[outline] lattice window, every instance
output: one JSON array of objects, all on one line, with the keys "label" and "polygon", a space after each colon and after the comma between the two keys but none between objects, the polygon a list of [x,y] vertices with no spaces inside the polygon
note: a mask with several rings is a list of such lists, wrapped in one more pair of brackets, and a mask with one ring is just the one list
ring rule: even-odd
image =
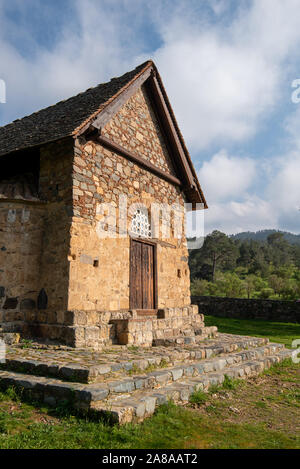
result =
[{"label": "lattice window", "polygon": [[137,209],[133,216],[131,224],[131,233],[136,235],[140,237],[149,238],[151,237],[151,224],[150,224],[148,215],[147,211],[145,211],[141,209]]}]

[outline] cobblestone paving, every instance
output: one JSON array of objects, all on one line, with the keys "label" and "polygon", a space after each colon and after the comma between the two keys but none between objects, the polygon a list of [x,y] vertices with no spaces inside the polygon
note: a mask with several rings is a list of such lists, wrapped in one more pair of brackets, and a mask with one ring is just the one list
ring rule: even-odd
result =
[{"label": "cobblestone paving", "polygon": [[23,371],[29,371],[33,373],[55,376],[74,381],[87,382],[98,380],[112,374],[118,375],[126,373],[130,374],[135,371],[169,367],[182,362],[191,362],[195,360],[208,358],[212,356],[235,351],[239,349],[265,344],[268,340],[241,336],[236,336],[228,334],[220,334],[218,338],[205,340],[201,344],[172,347],[151,347],[151,348],[123,346],[118,345],[105,348],[100,352],[84,349],[73,349],[69,347],[32,343],[19,344],[8,348],[6,359],[6,367],[12,369]]}]

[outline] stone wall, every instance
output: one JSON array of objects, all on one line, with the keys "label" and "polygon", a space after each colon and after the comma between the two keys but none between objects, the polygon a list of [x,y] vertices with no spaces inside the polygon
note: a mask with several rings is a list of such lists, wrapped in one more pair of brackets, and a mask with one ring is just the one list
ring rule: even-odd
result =
[{"label": "stone wall", "polygon": [[197,305],[198,305],[200,313],[213,316],[233,318],[248,319],[258,319],[282,322],[300,322],[300,302],[270,300],[227,298],[220,297],[198,296],[192,296],[192,302]]},{"label": "stone wall", "polygon": [[[0,272],[0,322],[17,322],[25,337],[39,336],[78,347],[98,347],[116,342],[116,321],[131,318],[133,313],[129,311],[130,239],[127,229],[131,224],[135,209],[142,204],[147,208],[150,217],[152,203],[160,204],[160,229],[152,234],[151,239],[157,246],[157,262],[158,308],[163,311],[174,307],[177,313],[190,305],[190,283],[187,246],[182,218],[180,238],[175,234],[175,222],[172,217],[170,233],[162,233],[169,216],[166,206],[173,206],[178,214],[183,211],[185,197],[180,188],[149,172],[116,153],[108,150],[94,140],[87,141],[83,138],[74,141],[70,138],[43,146],[40,150],[39,194],[41,201],[35,205],[18,205],[15,221],[12,215],[17,208],[8,206],[0,214],[2,224],[0,228],[8,238],[0,248],[1,264],[5,265],[5,272]],[[175,173],[155,116],[143,87],[131,98],[102,130],[103,135],[137,154],[170,174]],[[199,320],[193,314],[183,319],[179,317],[151,319],[152,326],[160,330],[153,338],[160,341],[159,334],[166,329],[166,335],[189,333],[191,326]],[[120,218],[119,201],[126,195],[128,211],[125,220]],[[117,221],[115,227],[109,214],[103,212],[103,204],[108,204],[116,211]],[[98,229],[105,226],[104,234]]]},{"label": "stone wall", "polygon": [[70,230],[73,212],[72,203],[72,176],[73,156],[74,152],[73,147],[73,139],[65,139],[42,147],[40,153],[40,172],[39,191],[41,199],[47,202],[41,261],[41,275],[40,284],[47,294],[48,300],[48,310],[60,310],[67,309],[68,303],[69,265],[68,257],[70,242]]},{"label": "stone wall", "polygon": [[[23,330],[26,322],[25,330],[29,331],[31,325],[44,324],[53,322],[52,315],[56,315],[56,311],[67,309],[68,295],[69,264],[68,260],[70,229],[72,214],[72,187],[73,139],[43,146],[40,152],[40,166],[39,189],[40,201],[16,200],[8,201],[0,198],[0,321],[6,329]],[[30,158],[30,154],[23,157]]]},{"label": "stone wall", "polygon": [[26,311],[37,308],[37,300],[40,289],[40,261],[42,254],[42,240],[44,225],[45,208],[42,204],[30,205],[23,202],[18,203],[10,202],[6,202],[0,199],[0,232],[1,236],[0,241],[0,322],[13,323],[24,322]]},{"label": "stone wall", "polygon": [[[75,145],[75,152],[73,174],[73,193],[74,215],[71,231],[70,270],[70,285],[68,309],[117,311],[129,308],[130,239],[124,230],[124,219],[120,227],[118,210],[120,197],[127,196],[127,207],[143,203],[147,207],[149,215],[152,203],[173,205],[177,203],[178,209],[182,211],[185,199],[180,189],[93,141],[76,140]],[[162,138],[159,127],[144,90],[140,89],[121,109],[101,131],[102,135],[129,149],[169,173],[175,174]],[[167,237],[160,232],[154,235],[157,244],[158,296],[158,308],[181,306],[190,305],[190,286],[187,245],[184,230],[180,239],[174,236],[174,226]],[[110,218],[99,210],[106,203],[116,210],[117,222],[115,227]],[[98,224],[103,223],[104,217],[107,223],[107,239],[99,238]],[[133,210],[127,216],[127,227],[131,226]],[[161,224],[168,213],[161,212]]]},{"label": "stone wall", "polygon": [[175,175],[174,168],[163,137],[156,117],[143,85],[127,102],[121,109],[109,122],[101,131],[102,135],[121,145],[128,150],[134,152],[138,155],[143,157],[154,165],[170,174]]}]

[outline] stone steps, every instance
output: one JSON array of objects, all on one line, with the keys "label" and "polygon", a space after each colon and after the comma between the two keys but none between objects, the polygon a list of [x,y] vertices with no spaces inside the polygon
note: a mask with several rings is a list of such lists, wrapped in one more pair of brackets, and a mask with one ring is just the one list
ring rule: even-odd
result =
[{"label": "stone steps", "polygon": [[173,366],[178,367],[183,363],[184,365],[225,354],[264,346],[268,344],[268,339],[264,338],[243,337],[227,343],[222,342],[218,345],[206,343],[202,341],[201,345],[182,350],[181,348],[173,349],[167,347],[154,356],[143,356],[143,358],[111,362],[107,360],[101,363],[90,366],[75,363],[77,362],[59,364],[45,354],[41,353],[42,358],[36,354],[28,357],[20,356],[21,349],[15,349],[15,353],[8,353],[5,364],[0,368],[18,372],[40,376],[47,376],[66,381],[85,383],[103,382],[105,380],[113,378],[123,379],[128,377],[133,374],[139,374],[146,373],[149,369],[161,371],[169,369]]},{"label": "stone steps", "polygon": [[[242,342],[245,350],[232,352],[224,352],[225,347],[219,347],[219,355],[213,356],[217,349],[207,347],[203,349],[208,358],[195,359],[186,363],[178,362],[166,368],[130,377],[127,373],[112,379],[108,373],[104,379],[98,383],[87,384],[64,381],[60,379],[21,373],[7,369],[0,371],[0,384],[1,388],[15,387],[31,397],[54,406],[63,400],[69,400],[75,408],[103,412],[119,423],[141,419],[154,412],[155,406],[160,404],[165,399],[172,398],[179,401],[184,401],[191,392],[201,385],[204,389],[211,384],[221,383],[225,375],[236,377],[246,377],[253,372],[258,372],[286,356],[291,355],[281,344],[270,344],[260,345],[266,339],[246,339]],[[253,344],[248,351],[246,343]],[[42,367],[39,372],[45,373]]]},{"label": "stone steps", "polygon": [[143,375],[136,375],[131,378],[125,377],[119,379],[104,381],[103,382],[109,389],[109,395],[125,393],[133,393],[137,390],[142,389],[158,389],[163,386],[168,385],[183,379],[195,377],[209,373],[222,371],[233,365],[240,364],[246,361],[257,360],[276,354],[283,350],[282,344],[269,344],[269,345],[248,351],[244,351],[236,353],[232,353],[226,356],[202,360],[187,364],[179,363],[175,366],[160,370],[156,370]]},{"label": "stone steps", "polygon": [[231,366],[220,372],[210,372],[195,378],[187,378],[158,389],[149,391],[138,391],[134,394],[120,397],[116,396],[111,397],[99,402],[92,401],[90,408],[107,416],[115,423],[122,424],[134,422],[139,422],[152,415],[157,407],[171,400],[177,403],[187,403],[192,393],[200,389],[207,392],[211,385],[221,385],[226,376],[238,379],[246,379],[250,377],[256,376],[276,363],[291,357],[292,352],[288,350],[282,350],[276,354],[253,361],[247,361],[239,365]]},{"label": "stone steps", "polygon": [[195,329],[191,335],[182,335],[173,337],[157,338],[153,339],[153,346],[166,346],[187,345],[201,343],[204,339],[208,339],[218,337],[217,327],[213,326],[207,327],[205,326],[198,329]]}]

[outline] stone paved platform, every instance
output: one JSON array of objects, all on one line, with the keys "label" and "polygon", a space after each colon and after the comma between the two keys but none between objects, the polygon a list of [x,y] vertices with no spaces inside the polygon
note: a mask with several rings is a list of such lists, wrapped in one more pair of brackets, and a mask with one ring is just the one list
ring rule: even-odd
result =
[{"label": "stone paved platform", "polygon": [[280,344],[270,344],[267,339],[224,334],[220,334],[218,338],[205,340],[201,343],[176,347],[161,347],[141,348],[126,346],[112,346],[99,352],[82,349],[73,349],[63,346],[52,346],[35,343],[14,345],[8,348],[6,362],[0,366],[0,386],[4,388],[15,386],[35,398],[41,400],[50,405],[58,405],[61,400],[70,400],[76,409],[92,410],[106,414],[116,422],[121,423],[141,420],[154,412],[156,406],[170,398],[178,402],[186,402],[193,391],[200,388],[205,390],[212,384],[220,383],[225,379],[225,375],[244,378],[260,372],[265,368],[291,355],[291,351],[287,350]]},{"label": "stone paved platform", "polygon": [[102,380],[108,376],[124,374],[131,375],[133,372],[170,367],[180,362],[188,363],[200,359],[210,358],[225,353],[232,352],[242,349],[267,343],[267,339],[248,337],[226,334],[220,334],[217,339],[208,339],[198,344],[168,347],[155,347],[115,346],[106,347],[100,352],[84,349],[75,349],[70,347],[58,345],[48,345],[40,343],[20,344],[8,347],[6,358],[6,367],[18,371],[27,371],[32,374],[53,376],[68,380],[88,383]]}]

